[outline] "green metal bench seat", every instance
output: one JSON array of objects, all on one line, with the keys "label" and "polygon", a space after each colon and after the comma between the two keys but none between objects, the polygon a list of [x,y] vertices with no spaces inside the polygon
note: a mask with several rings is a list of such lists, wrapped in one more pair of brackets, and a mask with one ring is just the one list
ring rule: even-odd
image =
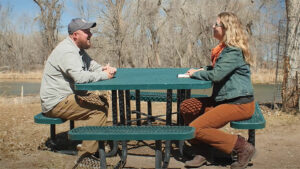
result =
[{"label": "green metal bench seat", "polygon": [[[127,156],[127,145],[126,141],[131,140],[155,140],[156,145],[155,158],[155,168],[162,168],[162,162],[161,141],[166,139],[166,143],[171,140],[186,140],[194,138],[194,128],[187,126],[86,126],[82,127],[75,128],[69,131],[69,138],[73,140],[98,140],[99,144],[100,164],[101,168],[106,168],[106,158],[104,148],[104,141],[109,140],[115,140],[122,141],[122,155],[121,160],[118,165],[122,167],[125,165]],[[170,155],[170,146],[166,144],[165,152],[165,156],[163,164],[163,168],[167,168],[169,163]]]},{"label": "green metal bench seat", "polygon": [[65,122],[66,120],[59,118],[46,117],[43,113],[40,113],[36,115],[35,114],[34,119],[35,123],[42,124],[61,124]]},{"label": "green metal bench seat", "polygon": [[[160,92],[140,92],[140,100],[143,101],[150,102],[148,101],[153,102],[165,102],[167,101],[166,97],[166,93]],[[207,97],[207,95],[193,94],[190,96],[193,98],[203,97]],[[136,97],[135,92],[130,92],[130,100],[136,100]],[[177,95],[178,94],[174,93],[172,95],[172,102],[176,102],[177,100]]]},{"label": "green metal bench seat", "polygon": [[[136,113],[137,115],[137,120],[131,120],[134,121],[139,121],[140,117],[140,115],[147,116],[147,123],[150,124],[154,121],[157,120],[159,120],[165,122],[167,121],[159,117],[164,116],[162,115],[156,116],[152,116],[152,102],[167,102],[167,93],[159,92],[140,92],[140,101],[144,101],[147,102],[147,114],[142,113],[140,112],[134,111],[131,113]],[[207,95],[193,94],[190,96],[193,98],[208,97]],[[136,93],[134,92],[130,92],[130,100],[136,100]],[[178,98],[176,93],[173,93],[172,96],[172,102],[177,102],[177,100]],[[175,112],[171,114],[175,114],[178,112]]]},{"label": "green metal bench seat", "polygon": [[238,121],[234,121],[230,123],[230,125],[232,128],[239,129],[248,129],[248,142],[253,143],[251,144],[255,145],[255,129],[261,129],[265,128],[266,122],[262,113],[259,107],[259,105],[257,102],[255,105],[255,111],[253,115],[250,119],[246,120]]},{"label": "green metal bench seat", "polygon": [[[62,118],[58,118],[46,117],[42,112],[34,116],[34,122],[40,124],[50,124],[50,140],[49,145],[52,151],[55,149],[55,141],[56,131],[55,125],[57,124],[61,124],[67,121],[68,120],[60,119]],[[74,121],[72,120],[70,120],[70,130],[74,128]]]}]

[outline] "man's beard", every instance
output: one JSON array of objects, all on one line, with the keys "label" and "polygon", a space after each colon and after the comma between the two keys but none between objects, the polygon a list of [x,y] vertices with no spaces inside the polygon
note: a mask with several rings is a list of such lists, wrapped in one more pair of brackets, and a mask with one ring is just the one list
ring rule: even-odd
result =
[{"label": "man's beard", "polygon": [[87,41],[84,42],[80,41],[79,40],[78,47],[81,49],[89,49],[91,46],[90,42],[89,45]]}]

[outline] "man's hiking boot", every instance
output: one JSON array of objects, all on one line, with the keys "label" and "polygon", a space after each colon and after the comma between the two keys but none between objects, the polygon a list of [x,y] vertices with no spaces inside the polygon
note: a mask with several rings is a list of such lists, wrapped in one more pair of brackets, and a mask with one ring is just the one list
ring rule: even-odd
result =
[{"label": "man's hiking boot", "polygon": [[75,167],[74,165],[73,169],[80,167],[78,168],[100,168],[100,159],[96,157],[92,154],[90,154],[86,153],[86,154],[81,155],[77,161],[76,162]]},{"label": "man's hiking boot", "polygon": [[251,144],[247,142],[244,138],[238,135],[238,138],[236,143],[233,149],[233,153],[234,151],[237,155],[237,161],[231,164],[231,169],[242,169],[246,168],[249,162],[255,153],[255,147]]}]

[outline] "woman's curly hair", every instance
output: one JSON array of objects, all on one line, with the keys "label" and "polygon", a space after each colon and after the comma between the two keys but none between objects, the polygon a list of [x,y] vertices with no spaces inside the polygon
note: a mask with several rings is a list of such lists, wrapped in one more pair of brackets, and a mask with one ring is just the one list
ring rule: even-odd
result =
[{"label": "woman's curly hair", "polygon": [[222,41],[223,42],[228,46],[231,46],[240,48],[243,52],[244,58],[246,62],[250,64],[252,63],[252,58],[249,49],[248,35],[243,26],[241,22],[237,16],[233,13],[229,12],[223,12],[217,15],[219,17],[224,29],[225,29],[225,34]]}]

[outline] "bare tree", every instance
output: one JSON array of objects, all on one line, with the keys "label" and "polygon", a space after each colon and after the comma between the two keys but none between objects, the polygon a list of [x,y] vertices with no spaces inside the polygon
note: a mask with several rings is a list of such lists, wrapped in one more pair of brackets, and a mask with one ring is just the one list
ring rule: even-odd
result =
[{"label": "bare tree", "polygon": [[20,16],[14,14],[13,6],[9,5],[5,6],[1,6],[0,11],[0,24],[1,28],[0,33],[0,67],[5,68],[5,70],[15,71],[22,72],[35,69],[40,68],[43,62],[41,59],[41,47],[35,46],[41,44],[41,36],[36,37],[31,26],[33,22],[33,18],[25,14],[21,14]]},{"label": "bare tree", "polygon": [[11,6],[3,7],[1,5],[0,10],[0,24],[1,28],[0,33],[0,67],[4,66],[8,66],[11,61],[14,58],[8,56],[12,56],[13,52],[13,46],[12,39],[10,35],[12,35],[11,31],[11,24],[9,19],[11,14],[12,10]]},{"label": "bare tree", "polygon": [[286,43],[284,55],[284,77],[282,87],[283,110],[283,111],[287,111],[288,108],[296,107],[298,105],[299,95],[298,86],[297,75],[299,71],[300,61],[299,47],[300,43],[300,30],[299,26],[300,20],[300,1],[296,0],[286,0],[287,26],[287,30]]},{"label": "bare tree", "polygon": [[[97,28],[93,29],[93,43],[92,48],[88,51],[94,59],[101,63],[110,63],[119,67],[198,67],[204,65],[210,64],[210,56],[211,50],[218,42],[212,37],[212,25],[215,21],[217,14],[224,11],[230,11],[236,13],[241,19],[250,34],[251,50],[254,57],[254,70],[265,69],[272,69],[277,40],[277,21],[279,13],[284,13],[277,7],[282,5],[281,0],[260,0],[256,1],[242,0],[175,0],[138,0],[134,1],[116,0],[72,0],[75,6],[69,5],[69,10],[76,11],[73,17],[82,17],[88,20],[96,18],[97,22]],[[52,49],[54,48],[58,40],[59,21],[63,8],[63,0],[33,0],[32,2],[40,6],[41,12],[40,16],[35,19],[39,21],[41,30],[40,34],[34,32],[26,27],[35,23],[31,17],[20,17],[17,24],[11,22],[11,18],[12,10],[2,5],[0,9],[1,18],[0,23],[1,28],[0,33],[0,66],[8,65],[14,70],[32,69],[27,66],[34,67],[41,67]],[[25,35],[22,31],[16,29],[22,25],[24,21],[23,30],[27,29]],[[291,68],[293,63],[290,59]],[[5,11],[11,11],[6,14]]]},{"label": "bare tree", "polygon": [[[141,45],[146,45],[143,55],[146,56],[147,62],[146,67],[160,67],[163,65],[161,55],[161,49],[160,44],[163,38],[167,37],[168,33],[163,31],[165,25],[168,21],[170,9],[167,7],[169,2],[160,0],[138,0],[137,3],[137,14],[138,14],[137,18],[138,24],[136,24],[136,29],[141,33],[139,33]],[[165,5],[162,3],[166,2]]]},{"label": "bare tree", "polygon": [[145,12],[146,17],[148,21],[146,23],[147,29],[149,30],[149,34],[151,41],[150,45],[153,52],[153,57],[155,61],[153,64],[151,59],[148,59],[148,65],[149,67],[153,67],[155,64],[157,68],[161,66],[161,61],[158,48],[160,48],[158,46],[160,42],[160,40],[158,36],[158,33],[161,28],[166,22],[167,19],[165,17],[161,22],[157,22],[158,20],[157,18],[159,14],[159,9],[161,5],[162,1],[161,3],[162,0],[158,0],[157,2],[153,1],[155,2],[152,1],[152,3],[146,0],[143,3],[144,8],[143,12]]},{"label": "bare tree", "polygon": [[39,17],[36,19],[38,19],[40,23],[42,36],[43,40],[44,50],[44,60],[46,60],[51,51],[54,49],[58,41],[58,31],[59,27],[58,26],[61,18],[61,14],[63,5],[64,2],[59,0],[33,0],[39,7],[41,12]]},{"label": "bare tree", "polygon": [[110,0],[103,0],[103,4],[106,8],[106,10],[102,10],[102,18],[100,18],[102,26],[102,33],[106,35],[105,36],[109,38],[109,42],[112,46],[111,54],[112,53],[113,54],[112,58],[117,58],[117,63],[118,67],[123,67],[124,65],[124,55],[122,49],[123,51],[123,44],[126,33],[126,25],[124,24],[123,17],[123,12],[125,0],[114,0],[116,1]]},{"label": "bare tree", "polygon": [[100,0],[87,0],[89,1],[83,0],[72,0],[74,4],[77,9],[75,11],[72,6],[67,6],[66,9],[70,11],[75,17],[80,17],[86,19],[88,21],[93,18],[93,19],[98,17],[97,16],[99,13],[99,5],[102,4],[98,1]]},{"label": "bare tree", "polygon": [[23,62],[22,64],[24,53],[24,45],[23,47],[24,41],[24,35],[19,35],[16,33],[16,29],[11,21],[11,17],[13,12],[13,8],[9,5],[7,6],[2,8],[1,6],[0,11],[0,20],[1,18],[0,24],[1,28],[2,28],[0,32],[0,67],[2,66],[7,67],[8,70],[22,71],[24,67]]},{"label": "bare tree", "polygon": [[[138,1],[130,1],[131,5],[135,3],[136,7],[130,9],[138,11],[136,13],[132,13],[129,18],[134,18],[126,25],[135,25],[129,30],[134,30],[139,33],[132,34],[131,37],[136,37],[129,41],[125,37],[126,47],[136,45],[132,52],[129,53],[139,57],[139,59],[144,59],[144,62],[139,61],[137,65],[149,67],[156,66],[167,67],[171,66],[182,67],[200,67],[198,66],[209,64],[210,60],[210,55],[211,49],[218,43],[212,36],[212,25],[215,21],[217,14],[223,11],[233,11],[241,17],[243,23],[247,25],[247,29],[251,34],[257,25],[257,21],[260,17],[257,5],[251,1],[245,0],[228,0],[225,2],[217,0],[204,1],[192,0],[179,0],[175,1],[169,0],[140,0]],[[264,56],[257,52],[256,56]],[[122,51],[126,53],[127,48]],[[253,51],[257,51],[256,50],[253,46]],[[252,38],[257,36],[254,34]],[[135,54],[136,51],[140,54]],[[131,42],[133,44],[126,44]],[[142,64],[147,63],[146,66]],[[260,39],[264,39],[262,36]]]},{"label": "bare tree", "polygon": [[74,0],[76,6],[79,12],[81,17],[85,19],[89,20],[91,14],[90,11],[90,4],[88,3],[89,1],[86,3],[85,2],[87,1],[81,0]]}]

